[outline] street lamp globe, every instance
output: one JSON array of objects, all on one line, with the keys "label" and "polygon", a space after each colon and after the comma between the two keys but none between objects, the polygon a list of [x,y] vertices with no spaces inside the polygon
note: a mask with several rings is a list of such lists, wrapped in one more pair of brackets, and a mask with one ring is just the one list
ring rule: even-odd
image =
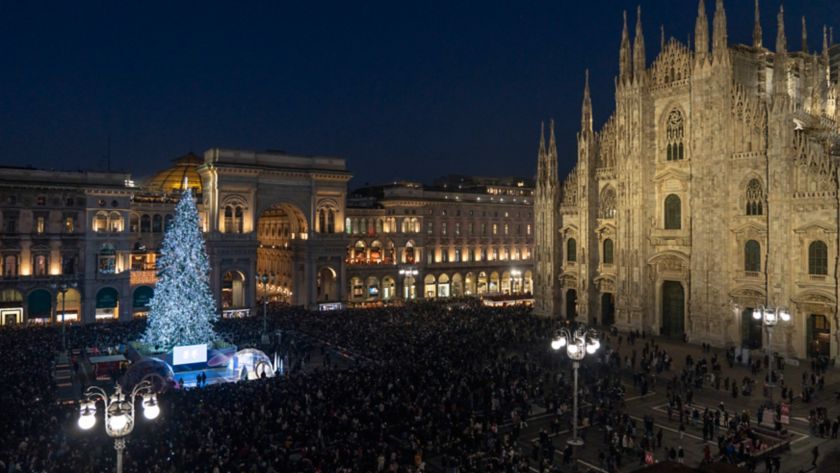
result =
[{"label": "street lamp globe", "polygon": [[554,351],[561,349],[564,344],[564,340],[560,338],[558,338],[551,341],[551,347]]},{"label": "street lamp globe", "polygon": [[779,317],[782,321],[786,322],[790,321],[791,317],[791,315],[787,309],[785,308],[780,308],[779,311]]},{"label": "street lamp globe", "polygon": [[78,420],[78,426],[84,430],[88,430],[92,428],[96,423],[96,408],[89,403],[83,403],[80,408],[80,416]]},{"label": "street lamp globe", "polygon": [[143,407],[144,409],[143,414],[145,418],[149,420],[153,420],[157,418],[160,412],[160,408],[156,400],[154,395],[147,395],[143,402]]},{"label": "street lamp globe", "polygon": [[761,320],[762,316],[762,309],[760,308],[755,308],[752,315],[754,320]]},{"label": "street lamp globe", "polygon": [[576,343],[572,343],[568,345],[567,350],[569,356],[574,357],[580,352],[578,345]]},{"label": "street lamp globe", "polygon": [[108,425],[111,431],[117,433],[121,433],[125,429],[128,424],[128,418],[126,414],[120,410],[109,416],[108,421]]}]

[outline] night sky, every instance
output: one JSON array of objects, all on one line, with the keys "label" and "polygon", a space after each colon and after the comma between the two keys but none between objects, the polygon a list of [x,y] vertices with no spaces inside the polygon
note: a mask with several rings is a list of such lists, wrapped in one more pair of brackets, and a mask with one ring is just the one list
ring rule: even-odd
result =
[{"label": "night sky", "polygon": [[[574,165],[584,68],[590,67],[596,126],[601,125],[613,108],[613,78],[617,74],[622,10],[627,8],[632,35],[636,2],[608,0],[517,2],[229,2],[37,2],[0,0],[0,164],[66,169],[106,169],[110,136],[110,168],[130,171],[137,179],[169,165],[169,160],[190,151],[201,152],[212,147],[285,150],[291,153],[344,156],[355,177],[352,186],[401,178],[424,181],[449,173],[534,176],[540,120],[556,119],[562,174]],[[642,2],[646,46],[649,63],[659,50],[659,25],[664,23],[666,35],[685,41],[695,22],[697,1],[654,0]],[[840,2],[832,0],[785,3],[789,50],[800,48],[800,15],[807,15],[810,48],[821,46],[821,23],[832,22],[840,39]],[[726,1],[730,42],[751,42],[753,0]],[[777,2],[761,1],[765,45],[775,46]],[[708,18],[713,16],[714,0],[706,0]]]}]

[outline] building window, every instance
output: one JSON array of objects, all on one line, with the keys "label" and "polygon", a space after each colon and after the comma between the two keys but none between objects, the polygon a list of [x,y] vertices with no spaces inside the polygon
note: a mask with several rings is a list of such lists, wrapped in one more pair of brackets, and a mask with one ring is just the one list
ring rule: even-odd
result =
[{"label": "building window", "polygon": [[154,233],[158,233],[162,232],[162,216],[158,214],[155,214],[152,218],[152,232]]},{"label": "building window", "polygon": [[143,233],[147,233],[151,232],[151,217],[147,214],[145,214],[141,216],[140,223],[140,232]]},{"label": "building window", "polygon": [[73,233],[75,230],[75,218],[72,216],[65,216],[64,221],[64,231],[67,233]]},{"label": "building window", "polygon": [[487,228],[486,223],[482,223],[481,226],[481,234],[482,236],[486,236],[487,234]]},{"label": "building window", "polygon": [[104,212],[99,212],[95,215],[94,222],[94,232],[103,232],[107,231],[108,221],[108,215]]},{"label": "building window", "polygon": [[66,254],[62,256],[62,275],[71,275],[75,274],[75,263],[76,261],[75,256]]},{"label": "building window", "polygon": [[461,262],[461,249],[457,248],[454,251],[454,262]]},{"label": "building window", "polygon": [[473,235],[474,233],[474,224],[473,222],[469,222],[468,225],[468,233],[469,235]]},{"label": "building window", "polygon": [[566,244],[567,262],[576,262],[576,240],[573,238],[569,238]]},{"label": "building window", "polygon": [[675,109],[669,113],[667,121],[667,144],[666,157],[667,161],[684,160],[684,146],[683,142],[684,132],[684,122],[682,113],[679,110]]},{"label": "building window", "polygon": [[174,218],[172,214],[167,214],[164,218],[164,232],[169,231],[172,225],[173,221]]},{"label": "building window", "polygon": [[455,234],[456,236],[460,236],[461,234],[461,226],[460,222],[456,222],[455,225]]},{"label": "building window", "polygon": [[745,257],[744,270],[748,272],[761,272],[761,267],[760,246],[758,242],[754,240],[750,240],[745,243]]},{"label": "building window", "polygon": [[109,228],[108,226],[110,232],[121,232],[123,229],[123,220],[122,215],[118,212],[112,211],[109,216],[108,222]]},{"label": "building window", "polygon": [[480,261],[487,261],[487,250],[483,248],[482,248],[480,252],[479,262]]},{"label": "building window", "polygon": [[47,255],[35,255],[33,263],[33,272],[35,276],[43,276],[47,275],[48,264]]},{"label": "building window", "polygon": [[36,201],[36,205],[41,206],[45,206],[46,204],[46,197],[42,195],[41,196],[37,196]]},{"label": "building window", "polygon": [[611,219],[615,217],[616,209],[616,200],[615,191],[610,187],[606,187],[601,195],[599,205],[599,218],[607,219]]},{"label": "building window", "polygon": [[433,222],[429,221],[431,222],[427,222],[427,233],[428,235],[432,235],[433,233],[433,229],[434,227]]},{"label": "building window", "polygon": [[497,261],[499,258],[498,248],[493,248],[492,251],[492,261]]},{"label": "building window", "polygon": [[441,231],[442,235],[447,235],[447,222],[442,222],[441,227]]},{"label": "building window", "polygon": [[761,183],[756,179],[751,179],[748,184],[746,192],[746,215],[751,216],[763,215],[763,203],[764,197]]},{"label": "building window", "polygon": [[827,264],[828,260],[827,255],[827,245],[821,241],[814,241],[809,245],[808,254],[808,266],[810,275],[828,275],[827,267],[828,268]]},{"label": "building window", "polygon": [[3,227],[5,233],[17,233],[18,216],[16,212],[6,212],[3,218],[4,222]]},{"label": "building window", "polygon": [[492,223],[492,235],[497,235],[498,233],[498,224],[494,223],[493,225]]},{"label": "building window", "polygon": [[35,231],[37,234],[41,234],[45,233],[46,218],[44,216],[40,215],[36,217],[35,226]]},{"label": "building window", "polygon": [[102,246],[98,256],[98,269],[101,274],[114,274],[116,271],[116,253],[112,245],[107,244]]},{"label": "building window", "polygon": [[243,233],[243,211],[242,207],[236,206],[234,213],[234,221],[235,219],[234,225],[236,233]]},{"label": "building window", "polygon": [[679,196],[672,194],[666,197],[664,205],[665,229],[681,229],[681,202]]},{"label": "building window", "polygon": [[526,233],[529,237],[530,236],[532,231],[532,227],[531,224],[527,224],[526,227]]},{"label": "building window", "polygon": [[441,258],[442,262],[447,263],[449,262],[449,253],[448,249],[443,249],[441,252]]},{"label": "building window", "polygon": [[603,264],[613,264],[614,247],[612,239],[606,239],[603,243]]},{"label": "building window", "polygon": [[17,255],[6,255],[4,259],[4,276],[9,277],[16,277],[18,274]]},{"label": "building window", "polygon": [[504,235],[509,235],[509,224],[505,223],[504,226]]}]

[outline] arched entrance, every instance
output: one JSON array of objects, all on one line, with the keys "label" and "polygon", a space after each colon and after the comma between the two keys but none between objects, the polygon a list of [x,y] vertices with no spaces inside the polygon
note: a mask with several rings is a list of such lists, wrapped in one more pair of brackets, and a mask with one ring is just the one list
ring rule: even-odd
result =
[{"label": "arched entrance", "polygon": [[119,294],[117,290],[110,287],[104,287],[97,292],[96,297],[96,303],[95,318],[98,320],[108,320],[117,319],[119,316]]},{"label": "arched entrance", "polygon": [[441,274],[438,279],[438,283],[437,296],[441,298],[446,298],[450,296],[450,280],[448,274]]},{"label": "arched entrance", "polygon": [[305,251],[302,242],[308,238],[308,228],[307,221],[302,211],[294,205],[283,203],[272,206],[262,212],[257,221],[257,238],[259,245],[257,251],[257,274],[273,274],[272,284],[267,287],[269,300],[293,303],[293,296],[296,291],[295,280],[294,262],[296,253]]},{"label": "arched entrance", "polygon": [[494,294],[499,292],[500,284],[500,278],[498,272],[492,272],[490,276],[488,292]]},{"label": "arched entrance", "polygon": [[319,302],[323,302],[339,300],[340,296],[337,289],[337,275],[334,269],[330,267],[322,267],[318,272],[316,284],[317,284],[317,299]]},{"label": "arched entrance", "polygon": [[221,304],[223,309],[245,308],[245,276],[241,271],[227,271],[223,276],[222,280],[221,297]]},{"label": "arched entrance", "polygon": [[464,295],[463,286],[463,281],[462,277],[460,273],[457,273],[452,276],[451,285],[451,290],[452,296],[457,297]]},{"label": "arched entrance", "polygon": [[60,323],[62,311],[64,312],[64,322],[70,322],[79,321],[81,312],[81,294],[77,289],[69,288],[63,297],[61,292],[57,293],[56,304],[56,322]]},{"label": "arched entrance", "polygon": [[406,300],[412,300],[416,298],[416,280],[414,276],[409,275],[404,277],[403,282],[403,298]]},{"label": "arched entrance", "polygon": [[52,296],[50,292],[44,289],[36,289],[29,293],[27,297],[27,318],[31,321],[43,323],[49,322],[51,318],[52,306]]},{"label": "arched entrance", "polygon": [[149,309],[149,303],[153,296],[153,288],[149,286],[139,286],[133,290],[132,307],[134,315],[137,316],[145,315]]},{"label": "arched entrance", "polygon": [[810,314],[808,318],[807,333],[807,347],[809,357],[820,357],[818,356],[830,357],[831,351],[831,329],[829,321],[825,315],[819,314]]},{"label": "arched entrance", "polygon": [[577,316],[577,295],[575,289],[569,289],[566,293],[566,316],[569,321],[575,320]]},{"label": "arched entrance", "polygon": [[603,326],[609,326],[614,324],[615,309],[615,305],[614,294],[610,293],[603,293],[601,296],[601,322]]},{"label": "arched entrance", "polygon": [[382,295],[382,300],[386,301],[390,300],[394,298],[396,294],[396,286],[395,279],[391,276],[385,276],[382,280],[382,289],[381,287]]},{"label": "arched entrance", "polygon": [[476,293],[476,289],[475,285],[476,285],[475,277],[474,273],[470,272],[466,274],[464,279],[465,289],[465,295],[473,295]]},{"label": "arched entrance", "polygon": [[365,296],[367,301],[374,301],[379,299],[380,293],[380,283],[378,278],[374,276],[367,277],[366,286],[366,291]]},{"label": "arched entrance", "polygon": [[436,281],[435,276],[431,274],[427,274],[424,279],[424,297],[428,299],[435,299],[437,291],[436,285]]},{"label": "arched entrance", "polygon": [[753,307],[747,307],[741,312],[742,346],[751,349],[759,349],[763,347],[762,326],[762,321],[753,318]]},{"label": "arched entrance", "polygon": [[524,273],[523,280],[522,291],[526,294],[532,294],[533,290],[533,272],[529,270]]},{"label": "arched entrance", "polygon": [[481,295],[487,292],[488,288],[488,284],[487,275],[484,271],[480,271],[478,275],[477,281],[477,294]]},{"label": "arched entrance", "polygon": [[684,333],[684,321],[685,299],[683,285],[677,281],[664,281],[662,285],[662,319],[661,334],[673,337],[682,337]]}]

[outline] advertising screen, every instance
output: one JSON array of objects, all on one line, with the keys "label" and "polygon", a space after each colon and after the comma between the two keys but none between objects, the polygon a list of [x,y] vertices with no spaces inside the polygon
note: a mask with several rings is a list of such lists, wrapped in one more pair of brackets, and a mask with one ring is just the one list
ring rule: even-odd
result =
[{"label": "advertising screen", "polygon": [[206,363],[207,359],[207,348],[205,344],[199,344],[201,345],[179,346],[173,347],[173,364],[174,366],[186,364],[201,363]]}]

